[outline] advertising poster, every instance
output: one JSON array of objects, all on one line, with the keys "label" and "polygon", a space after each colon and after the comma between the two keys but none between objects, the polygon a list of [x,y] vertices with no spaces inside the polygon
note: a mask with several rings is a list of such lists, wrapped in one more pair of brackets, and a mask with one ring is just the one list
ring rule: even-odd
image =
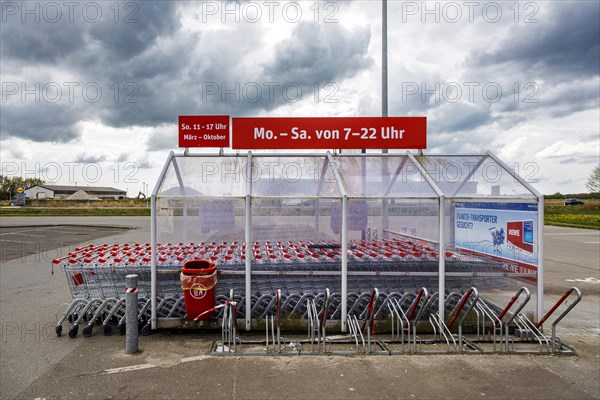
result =
[{"label": "advertising poster", "polygon": [[538,238],[538,224],[537,204],[513,203],[460,202],[455,204],[454,224],[456,246],[462,249],[511,261],[526,269],[518,272],[531,272],[537,270],[538,260],[537,248]]}]

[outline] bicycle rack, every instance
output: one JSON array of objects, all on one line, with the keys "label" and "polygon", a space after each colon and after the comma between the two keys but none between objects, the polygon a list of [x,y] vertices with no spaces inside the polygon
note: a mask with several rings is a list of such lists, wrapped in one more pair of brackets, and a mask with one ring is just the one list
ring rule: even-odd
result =
[{"label": "bicycle rack", "polygon": [[238,341],[237,336],[237,323],[236,316],[237,312],[236,308],[237,304],[234,300],[234,292],[232,288],[230,291],[229,301],[225,303],[225,306],[223,310],[223,314],[221,326],[222,326],[221,345],[214,351],[223,353],[226,352],[236,352],[236,346]]},{"label": "bicycle rack", "polygon": [[[433,342],[435,343],[439,330],[439,340],[443,339],[446,344],[448,353],[457,351],[457,346],[455,337],[450,331],[444,321],[440,317],[438,312],[430,312],[429,317],[429,321],[433,331]],[[435,310],[439,301],[439,293],[435,292],[431,297],[426,307],[426,310]],[[452,293],[446,297],[445,308],[447,308],[449,302],[459,293]]]},{"label": "bicycle rack", "polygon": [[[295,305],[306,323],[307,335],[304,339],[290,337],[286,340],[281,335],[281,305],[285,302],[281,290],[277,290],[266,310],[264,340],[251,340],[243,341],[237,337],[236,317],[237,311],[232,289],[228,300],[215,308],[223,308],[221,315],[222,334],[220,343],[213,344],[212,355],[341,355],[364,354],[375,355],[414,354],[524,354],[558,354],[573,355],[576,351],[560,341],[556,334],[556,326],[575,306],[583,298],[578,288],[570,288],[545,315],[539,322],[534,323],[521,312],[531,299],[530,291],[524,287],[520,288],[503,308],[481,297],[477,288],[471,287],[463,292],[450,292],[444,298],[444,307],[447,311],[448,323],[441,319],[438,311],[441,298],[438,292],[431,293],[424,287],[415,292],[400,293],[392,292],[383,297],[376,287],[371,293],[356,293],[351,301],[354,309],[348,315],[347,322],[348,334],[330,336],[327,331],[328,321],[340,306],[337,302],[332,306],[332,296],[328,288],[322,293],[299,296],[294,302],[304,298],[304,306]],[[574,291],[578,297],[552,322],[552,338],[545,336],[542,330],[543,325]],[[377,316],[381,320],[391,320],[391,335],[389,340],[374,339]],[[464,327],[469,315],[474,315],[476,322],[476,333],[464,334]],[[430,330],[424,329],[423,321],[429,322]],[[528,349],[532,344],[537,344],[537,350]],[[265,297],[259,294],[255,300]]]},{"label": "bicycle rack", "polygon": [[497,316],[500,321],[504,316],[517,301],[521,294],[525,292],[525,299],[510,318],[506,321],[505,326],[505,332],[504,351],[509,352],[509,327],[511,323],[520,313],[529,301],[531,296],[529,290],[525,287],[521,287],[511,299],[502,312]]},{"label": "bicycle rack", "polygon": [[271,328],[272,346],[273,352],[280,354],[282,350],[281,345],[280,311],[281,295],[281,291],[279,288],[276,292],[275,301],[275,315],[267,315],[265,320],[265,324],[266,336],[265,341],[267,345],[267,353],[269,350],[269,345],[270,341],[269,336],[269,324]]},{"label": "bicycle rack", "polygon": [[[452,316],[447,326],[448,330],[451,330],[453,326],[464,307],[468,304],[468,305],[461,318],[458,323],[458,334],[459,344],[458,351],[461,352],[463,351],[463,341],[465,341],[462,330],[464,321],[465,321],[466,317],[479,301],[479,294],[476,288],[472,287],[467,290],[454,310],[451,314]],[[469,301],[469,300],[473,294],[473,300]],[[468,344],[472,346],[472,342],[469,341]],[[475,348],[476,351],[481,349]]]},{"label": "bicycle rack", "polygon": [[[556,343],[557,339],[556,334],[556,327],[559,322],[580,302],[582,298],[582,293],[577,287],[573,287],[568,290],[565,293],[557,302],[535,326],[538,329],[542,327],[544,322],[549,318],[564,301],[569,297],[571,293],[576,292],[577,296],[576,300],[568,306],[566,310],[553,322],[552,327],[552,336],[551,340],[552,344],[552,353],[556,353]],[[575,351],[571,348],[567,347],[568,351]],[[565,346],[561,341],[561,347]]]},{"label": "bicycle rack", "polygon": [[330,292],[328,288],[325,289],[322,311],[318,312],[317,307],[316,298],[307,300],[307,313],[309,326],[307,343],[310,343],[311,348],[311,352],[314,352],[315,338],[316,340],[317,349],[316,353],[323,353],[327,352],[327,340],[326,323],[329,310],[330,296]]}]

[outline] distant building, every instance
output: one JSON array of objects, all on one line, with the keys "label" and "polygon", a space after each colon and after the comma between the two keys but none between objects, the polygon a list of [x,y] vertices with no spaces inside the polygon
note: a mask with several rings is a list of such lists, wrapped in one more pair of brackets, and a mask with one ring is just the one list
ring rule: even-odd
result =
[{"label": "distant building", "polygon": [[48,198],[53,199],[92,200],[99,200],[106,199],[117,200],[126,198],[126,191],[110,187],[75,186],[65,185],[37,185],[26,189],[25,188],[26,198],[31,199],[41,199]]}]

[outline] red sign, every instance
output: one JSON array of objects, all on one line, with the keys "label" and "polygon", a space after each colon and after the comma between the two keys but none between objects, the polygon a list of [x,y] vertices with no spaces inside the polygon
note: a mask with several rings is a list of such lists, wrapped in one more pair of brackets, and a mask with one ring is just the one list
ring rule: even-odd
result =
[{"label": "red sign", "polygon": [[179,124],[179,147],[229,147],[230,137],[230,116],[179,116],[178,122]]},{"label": "red sign", "polygon": [[507,223],[507,241],[513,245],[517,247],[530,253],[534,252],[533,251],[533,245],[525,242],[524,237],[524,221],[511,221]]},{"label": "red sign", "polygon": [[304,118],[284,117],[286,118],[232,118],[232,149],[422,149],[426,148],[426,117],[326,117]]}]

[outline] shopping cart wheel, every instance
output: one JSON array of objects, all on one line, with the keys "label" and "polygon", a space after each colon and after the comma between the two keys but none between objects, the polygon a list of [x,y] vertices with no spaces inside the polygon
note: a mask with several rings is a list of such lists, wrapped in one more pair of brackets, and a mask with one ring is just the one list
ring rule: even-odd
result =
[{"label": "shopping cart wheel", "polygon": [[70,338],[75,338],[78,334],[78,325],[74,325],[69,329],[69,333],[68,334]]},{"label": "shopping cart wheel", "polygon": [[104,324],[102,331],[104,336],[111,336],[113,332],[112,327],[110,325],[106,324],[105,326]]},{"label": "shopping cart wheel", "polygon": [[55,331],[58,337],[60,337],[62,333],[62,325],[58,325],[55,327]]},{"label": "shopping cart wheel", "polygon": [[93,325],[86,325],[82,332],[84,337],[88,337],[92,336],[93,330]]},{"label": "shopping cart wheel", "polygon": [[142,335],[147,336],[149,336],[152,332],[151,325],[148,321],[142,328],[141,331]]},{"label": "shopping cart wheel", "polygon": [[119,334],[123,336],[124,335],[126,334],[126,324],[124,323],[118,326],[119,332]]}]

